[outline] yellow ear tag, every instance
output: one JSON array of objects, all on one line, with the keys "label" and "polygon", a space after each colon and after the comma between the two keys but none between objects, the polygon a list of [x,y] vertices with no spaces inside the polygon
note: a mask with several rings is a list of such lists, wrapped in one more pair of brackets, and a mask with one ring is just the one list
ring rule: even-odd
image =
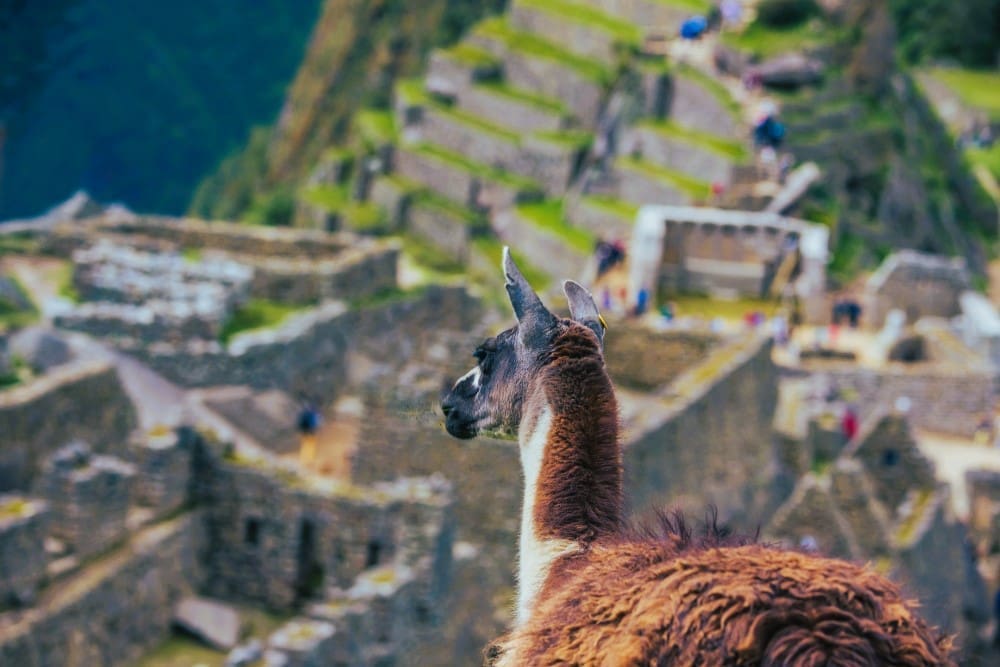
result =
[{"label": "yellow ear tag", "polygon": [[601,314],[598,314],[598,319],[604,330],[608,330],[608,326],[605,320]]}]

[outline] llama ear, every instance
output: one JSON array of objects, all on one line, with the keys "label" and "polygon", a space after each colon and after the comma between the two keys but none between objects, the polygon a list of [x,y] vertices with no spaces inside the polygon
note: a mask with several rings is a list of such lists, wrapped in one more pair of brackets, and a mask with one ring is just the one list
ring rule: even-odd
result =
[{"label": "llama ear", "polygon": [[563,289],[567,298],[572,319],[586,325],[596,334],[599,341],[603,347],[604,334],[606,329],[606,325],[590,292],[574,281],[566,279],[563,283]]},{"label": "llama ear", "polygon": [[516,266],[509,252],[509,247],[504,246],[502,263],[505,280],[505,287],[519,324],[519,334],[524,342],[530,346],[533,342],[547,339],[548,332],[554,326],[556,319],[545,307],[538,296]]}]

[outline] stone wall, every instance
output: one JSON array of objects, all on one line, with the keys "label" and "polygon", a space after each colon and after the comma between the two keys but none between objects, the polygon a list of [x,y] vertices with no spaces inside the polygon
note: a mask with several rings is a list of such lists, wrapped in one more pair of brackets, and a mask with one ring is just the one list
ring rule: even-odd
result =
[{"label": "stone wall", "polygon": [[551,40],[557,35],[559,45],[576,54],[602,62],[613,62],[617,54],[618,43],[613,33],[595,24],[574,21],[573,16],[555,12],[530,4],[526,5],[514,0],[508,13],[508,20],[513,27]]},{"label": "stone wall", "polygon": [[271,257],[295,257],[315,260],[329,258],[358,243],[358,238],[349,234],[332,234],[321,231],[258,226],[218,221],[209,222],[195,219],[146,216],[132,221],[108,225],[104,228],[122,233],[139,235],[170,240],[184,247],[221,250],[237,254]]},{"label": "stone wall", "polygon": [[653,127],[640,125],[628,129],[622,140],[625,154],[640,154],[644,159],[670,168],[705,182],[719,183],[728,186],[732,181],[733,160],[720,152],[658,131]]},{"label": "stone wall", "polygon": [[609,329],[605,339],[605,356],[608,371],[616,385],[644,391],[658,391],[686,371],[703,362],[720,342],[717,338],[706,333],[682,331],[655,332],[644,326],[629,326],[626,322]]},{"label": "stone wall", "polygon": [[502,58],[504,62],[504,79],[511,87],[523,89],[547,98],[559,100],[586,126],[593,126],[596,122],[602,105],[604,92],[600,84],[583,76],[572,67],[557,59],[549,59],[515,50],[509,50],[503,43],[488,37],[474,34],[469,41]]},{"label": "stone wall", "polygon": [[771,488],[774,465],[772,423],[777,397],[777,373],[770,357],[772,344],[767,336],[747,334],[742,340],[732,340],[715,348],[704,361],[688,370],[659,394],[660,400],[644,408],[625,422],[627,442],[625,452],[626,488],[632,506],[638,510],[677,505],[690,511],[693,516],[703,516],[709,504],[717,507],[722,521],[731,521],[748,528],[758,525],[775,503]]},{"label": "stone wall", "polygon": [[395,170],[399,175],[424,185],[462,206],[470,206],[479,187],[475,176],[455,165],[428,154],[409,149],[402,145],[396,152],[395,161]]},{"label": "stone wall", "polygon": [[630,238],[633,230],[633,217],[624,215],[619,211],[610,210],[583,197],[568,201],[566,205],[566,213],[568,221],[574,226],[588,230],[596,236],[601,238],[624,240]]},{"label": "stone wall", "polygon": [[180,598],[198,587],[202,579],[202,569],[198,556],[203,546],[201,516],[193,513],[143,531],[132,538],[129,548],[88,566],[70,586],[55,582],[42,593],[36,606],[23,612],[9,612],[0,616],[0,664],[22,667],[76,667],[132,665],[143,653],[162,641],[170,631],[174,605]]},{"label": "stone wall", "polygon": [[327,586],[347,587],[366,569],[393,562],[412,567],[429,555],[432,573],[446,571],[437,562],[451,557],[451,490],[444,478],[399,480],[366,487],[302,477],[290,469],[238,458],[216,461],[199,482],[199,499],[204,502],[210,543],[205,564],[208,575],[206,590],[212,596],[250,601],[276,609],[290,609],[303,600],[319,596]]},{"label": "stone wall", "polygon": [[46,502],[17,495],[0,495],[0,570],[3,574],[0,578],[0,612],[11,606],[30,604],[35,600],[36,589],[45,580],[48,557],[43,545],[48,534],[50,516]]},{"label": "stone wall", "polygon": [[445,110],[440,110],[434,107],[428,107],[424,109],[423,119],[420,125],[420,138],[430,143],[440,146],[460,155],[476,156],[477,160],[484,163],[503,166],[509,168],[517,161],[520,150],[518,138],[475,125],[460,118]]},{"label": "stone wall", "polygon": [[682,71],[674,71],[672,78],[672,92],[668,115],[677,124],[724,137],[738,137],[740,132],[738,121],[732,110],[712,91],[695,77],[686,74]]},{"label": "stone wall", "polygon": [[347,310],[342,304],[332,303],[292,318],[276,330],[248,333],[235,337],[227,350],[215,342],[195,342],[182,346],[164,345],[126,347],[167,378],[183,386],[246,385],[259,389],[277,388],[294,391],[306,387],[317,396],[336,396],[346,382],[349,350],[388,365],[400,364],[416,355],[441,328],[468,329],[478,316],[478,306],[462,288],[432,286],[417,294],[388,303]]},{"label": "stone wall", "polygon": [[531,265],[541,267],[551,276],[580,279],[590,260],[590,252],[585,252],[573,247],[562,238],[544,229],[530,220],[520,215],[515,208],[497,213],[491,220],[494,230],[502,242],[516,247]]},{"label": "stone wall", "polygon": [[75,439],[85,440],[98,452],[122,455],[129,435],[137,423],[136,413],[118,378],[117,372],[110,364],[93,362],[78,362],[63,365],[32,381],[0,392],[0,490],[28,489],[42,461],[60,447]]},{"label": "stone wall", "polygon": [[91,454],[88,446],[81,443],[73,443],[60,450],[46,461],[34,484],[34,493],[47,501],[51,509],[51,533],[67,544],[78,559],[83,560],[110,548],[122,540],[126,534],[126,520],[131,499],[131,491],[135,473],[135,467],[115,457]]},{"label": "stone wall", "polygon": [[617,160],[614,167],[616,183],[614,188],[616,196],[620,199],[639,205],[655,204],[662,205],[685,205],[691,203],[691,197],[682,191],[675,185],[642,169],[632,166],[628,160]]},{"label": "stone wall", "polygon": [[912,323],[922,317],[953,317],[961,312],[959,297],[970,288],[970,275],[964,259],[929,255],[910,250],[903,250],[890,255],[866,283],[863,297],[866,321],[870,326],[881,327],[890,309],[899,309],[906,313],[908,322]]},{"label": "stone wall", "polygon": [[409,230],[429,242],[456,262],[463,263],[468,262],[472,235],[472,230],[468,220],[462,216],[436,205],[417,202],[410,207],[406,224]]},{"label": "stone wall", "polygon": [[934,431],[972,437],[984,414],[992,414],[994,403],[994,379],[989,369],[953,368],[928,362],[909,365],[895,361],[879,371],[854,367],[835,368],[818,365],[809,369],[811,373],[826,377],[828,384],[841,390],[850,389],[856,391],[856,401],[862,420],[882,408],[894,405],[898,398],[905,397],[912,403],[908,418],[914,426]]},{"label": "stone wall", "polygon": [[383,291],[395,288],[397,284],[397,270],[399,247],[391,243],[382,243],[377,247],[341,252],[335,260],[303,263],[300,259],[265,259],[249,260],[255,270],[251,286],[251,294],[259,298],[288,303],[313,303],[326,299],[340,299],[349,300],[364,299]]},{"label": "stone wall", "polygon": [[495,124],[515,128],[522,132],[555,132],[566,128],[569,123],[565,114],[553,109],[545,108],[504,95],[486,86],[471,86],[460,92],[459,99],[462,109]]}]

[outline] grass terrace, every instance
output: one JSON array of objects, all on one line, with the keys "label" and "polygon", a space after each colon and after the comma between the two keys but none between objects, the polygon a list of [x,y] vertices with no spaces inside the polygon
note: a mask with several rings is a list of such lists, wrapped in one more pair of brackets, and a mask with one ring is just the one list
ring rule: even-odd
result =
[{"label": "grass terrace", "polygon": [[752,23],[741,32],[723,32],[721,36],[722,42],[728,46],[757,56],[761,58],[766,58],[794,51],[805,51],[831,42],[834,38],[831,28],[818,19],[812,19],[792,27],[780,29],[764,25],[756,21]]},{"label": "grass terrace", "polygon": [[640,125],[670,138],[692,145],[704,148],[737,162],[749,159],[749,151],[746,146],[737,141],[699,130],[679,126],[674,121],[644,121]]},{"label": "grass terrace", "polygon": [[428,189],[423,189],[414,194],[413,205],[429,207],[458,218],[467,225],[474,228],[478,228],[484,225],[484,216],[437,193]]},{"label": "grass terrace", "polygon": [[360,232],[380,233],[384,231],[387,223],[384,212],[376,205],[370,202],[360,202],[352,199],[349,194],[347,185],[334,186],[330,185],[311,186],[301,192],[301,196],[304,201],[328,212],[340,215],[345,226]]},{"label": "grass terrace", "polygon": [[545,39],[513,29],[504,18],[496,17],[480,22],[474,30],[473,34],[501,41],[508,49],[529,55],[561,63],[574,70],[583,77],[603,86],[609,84],[613,75],[604,64],[598,61],[576,55]]},{"label": "grass terrace", "polygon": [[630,157],[616,159],[616,166],[623,169],[639,172],[649,177],[666,182],[694,198],[699,200],[707,198],[711,191],[711,186],[708,182],[702,181],[672,169],[650,163],[644,160],[638,160]]},{"label": "grass terrace", "polygon": [[261,299],[251,299],[246,304],[235,310],[223,327],[219,335],[220,341],[226,345],[236,334],[245,332],[273,328],[279,326],[288,316],[306,309],[301,305],[290,304]]},{"label": "grass terrace", "polygon": [[477,82],[477,86],[499,96],[505,97],[514,101],[546,111],[565,116],[569,116],[569,111],[561,102],[526,91],[514,88],[500,81]]},{"label": "grass terrace", "polygon": [[737,101],[733,99],[729,92],[721,82],[698,69],[684,63],[680,63],[675,66],[673,71],[678,74],[694,81],[706,89],[726,108],[731,112],[734,117],[739,118],[742,113],[742,109]]},{"label": "grass terrace", "polygon": [[371,109],[363,109],[355,114],[354,121],[355,128],[363,143],[368,146],[374,146],[383,145],[395,142],[398,136],[393,113],[389,110]]},{"label": "grass terrace", "polygon": [[582,149],[589,147],[593,140],[593,134],[587,131],[586,130],[563,130],[555,132],[537,132],[532,134],[532,136],[542,140],[569,148]]},{"label": "grass terrace", "polygon": [[537,182],[527,177],[512,173],[502,169],[472,160],[464,155],[450,151],[434,144],[423,143],[415,147],[415,151],[431,158],[444,162],[464,171],[475,174],[489,180],[527,192],[541,192],[541,187]]},{"label": "grass terrace", "polygon": [[694,13],[706,13],[710,8],[712,3],[708,0],[653,0],[661,4],[687,9]]},{"label": "grass terrace", "polygon": [[569,246],[586,253],[593,252],[597,239],[593,234],[586,230],[570,225],[564,218],[562,200],[548,200],[522,204],[517,207],[518,214],[534,223],[538,227],[559,237]]},{"label": "grass terrace", "polygon": [[596,207],[606,211],[610,214],[625,220],[634,221],[636,215],[639,209],[639,205],[624,201],[614,197],[602,195],[589,195],[584,197],[584,201]]},{"label": "grass terrace", "polygon": [[997,181],[1000,181],[1000,142],[995,142],[990,148],[981,148],[973,147],[966,149],[965,154],[967,158],[972,165],[982,165],[990,172]]},{"label": "grass terrace", "polygon": [[501,67],[501,62],[496,56],[481,48],[466,42],[460,42],[448,49],[444,49],[440,52],[457,62],[470,67],[479,68]]},{"label": "grass terrace", "polygon": [[642,32],[635,24],[618,18],[590,5],[564,0],[519,0],[520,5],[559,15],[569,21],[590,26],[612,35],[615,40],[623,44],[634,47],[640,44],[642,37]]},{"label": "grass terrace", "polygon": [[412,106],[424,106],[431,103],[432,99],[430,95],[425,89],[424,79],[420,78],[398,79],[395,86],[395,93],[398,100],[407,105]]},{"label": "grass terrace", "polygon": [[984,112],[993,120],[1000,120],[1000,71],[995,70],[989,71],[939,67],[929,70],[930,75],[942,82],[951,89],[967,105]]}]

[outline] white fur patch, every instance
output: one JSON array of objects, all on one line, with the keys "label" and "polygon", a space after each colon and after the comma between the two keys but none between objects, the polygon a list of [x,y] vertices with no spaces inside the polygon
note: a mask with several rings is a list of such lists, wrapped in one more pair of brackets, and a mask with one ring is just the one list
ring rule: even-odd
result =
[{"label": "white fur patch", "polygon": [[525,480],[525,487],[519,545],[518,594],[516,624],[521,625],[530,617],[534,602],[549,573],[552,563],[559,558],[578,550],[579,545],[569,540],[557,539],[539,539],[535,530],[533,513],[539,475],[553,416],[547,404],[534,422],[532,432],[519,434],[521,462]]},{"label": "white fur patch", "polygon": [[472,379],[472,386],[477,390],[480,388],[482,376],[481,370],[478,365],[475,367],[456,381],[454,387],[458,386],[468,379]]}]

